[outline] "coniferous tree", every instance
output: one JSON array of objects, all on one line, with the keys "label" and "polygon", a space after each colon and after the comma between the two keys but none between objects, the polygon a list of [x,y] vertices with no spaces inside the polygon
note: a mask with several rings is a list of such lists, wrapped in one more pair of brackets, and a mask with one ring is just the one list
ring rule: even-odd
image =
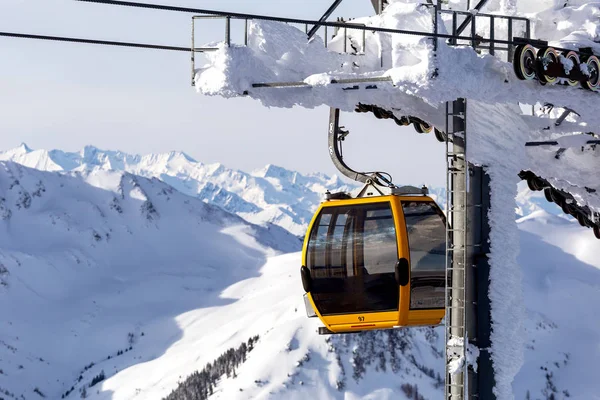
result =
[{"label": "coniferous tree", "polygon": [[259,336],[254,336],[249,339],[247,343],[243,343],[236,349],[231,348],[211,363],[208,363],[200,372],[196,371],[183,382],[180,383],[177,388],[166,397],[165,400],[206,400],[209,396],[213,394],[218,381],[223,376],[237,378],[236,368],[246,360],[248,352],[252,350]]}]

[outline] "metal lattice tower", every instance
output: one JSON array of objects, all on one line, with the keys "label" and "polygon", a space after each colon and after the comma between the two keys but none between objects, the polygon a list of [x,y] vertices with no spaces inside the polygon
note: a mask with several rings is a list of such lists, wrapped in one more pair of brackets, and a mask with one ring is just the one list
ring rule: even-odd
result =
[{"label": "metal lattice tower", "polygon": [[445,400],[482,399],[490,400],[494,399],[495,374],[490,355],[491,313],[489,294],[489,264],[488,260],[490,227],[487,215],[490,207],[490,178],[484,167],[470,164],[467,157],[467,102],[464,98],[446,104],[446,127],[448,134],[446,142],[447,177],[447,193],[446,198],[448,223],[447,227],[446,312],[445,341],[446,355],[445,386]]},{"label": "metal lattice tower", "polygon": [[468,250],[467,230],[468,226],[467,215],[468,211],[467,198],[468,171],[466,129],[466,100],[460,99],[446,104],[446,131],[447,135],[446,146],[447,177],[446,184],[446,213],[448,221],[447,228],[446,265],[446,314],[445,337],[446,350],[445,383],[445,400],[463,400],[467,392],[467,364],[466,360],[468,339],[467,330],[467,269],[470,265]]}]

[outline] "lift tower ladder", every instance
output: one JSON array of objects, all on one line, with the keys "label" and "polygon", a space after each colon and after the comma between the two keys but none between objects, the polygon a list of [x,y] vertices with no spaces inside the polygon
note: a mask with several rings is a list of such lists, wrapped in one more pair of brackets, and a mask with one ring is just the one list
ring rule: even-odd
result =
[{"label": "lift tower ladder", "polygon": [[467,194],[468,174],[466,122],[466,99],[460,99],[446,103],[446,167],[447,172],[446,191],[447,238],[446,253],[446,313],[445,336],[446,365],[445,376],[445,400],[464,400],[468,394],[467,363],[466,357],[468,340],[467,323],[467,270],[470,266],[467,242],[467,229],[468,225],[467,216]]}]

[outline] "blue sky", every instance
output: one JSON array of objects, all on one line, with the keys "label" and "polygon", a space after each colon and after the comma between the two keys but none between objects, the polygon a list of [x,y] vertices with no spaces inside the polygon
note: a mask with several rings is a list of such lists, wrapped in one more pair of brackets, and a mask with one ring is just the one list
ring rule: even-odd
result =
[{"label": "blue sky", "polygon": [[[271,163],[303,172],[336,173],[327,153],[327,129],[328,109],[324,107],[310,110],[300,108],[286,109],[265,108],[254,100],[245,98],[227,99],[199,95],[190,85],[190,55],[182,53],[0,38],[0,149],[9,149],[25,141],[30,147],[76,151],[89,144],[102,148],[138,153],[182,150],[201,162],[221,162],[230,167],[249,170]],[[191,15],[81,3],[70,0],[1,0],[0,5],[0,30],[7,31],[189,46]],[[440,185],[445,183],[443,146],[430,135],[418,135],[410,128],[401,128],[389,120],[377,120],[371,114],[342,114],[342,123],[352,131],[344,149],[346,160],[357,169],[389,171],[397,183]],[[163,0],[150,2],[229,11],[317,19],[330,5],[330,1],[302,0],[268,1]],[[354,17],[374,14],[369,0],[346,0],[332,16]],[[221,36],[222,27],[215,24],[206,28],[208,41]]]}]

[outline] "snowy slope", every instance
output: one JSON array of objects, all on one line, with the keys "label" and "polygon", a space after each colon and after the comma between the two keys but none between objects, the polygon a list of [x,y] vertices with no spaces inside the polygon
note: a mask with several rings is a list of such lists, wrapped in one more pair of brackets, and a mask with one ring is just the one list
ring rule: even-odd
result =
[{"label": "snowy slope", "polygon": [[[425,400],[442,398],[439,376],[443,376],[443,332],[441,328],[400,330],[329,338],[316,335],[317,319],[306,319],[298,271],[300,253],[278,256],[269,248],[277,243],[282,251],[293,251],[297,245],[295,237],[250,226],[238,218],[198,200],[180,194],[162,182],[110,171],[59,174],[33,170],[14,163],[0,163],[0,229],[0,301],[11,306],[1,310],[0,343],[0,392],[4,398],[37,398],[36,388],[48,398],[58,398],[69,391],[67,398],[79,398],[81,389],[103,373],[106,379],[85,390],[90,399],[159,399],[169,394],[184,378],[253,335],[261,337],[247,361],[237,369],[236,377],[223,378],[212,398],[333,399],[371,399],[406,398],[407,389],[416,387]],[[600,388],[593,373],[599,356],[600,329],[594,316],[600,302],[599,242],[574,222],[539,211],[519,220],[522,251],[518,261],[523,270],[526,314],[525,361],[513,385],[516,398],[546,399],[554,389],[556,398],[564,398],[564,390],[574,399],[596,399]]]},{"label": "snowy slope", "polygon": [[[140,364],[125,370],[105,382],[102,387],[107,392],[91,398],[108,399],[158,399],[166,395],[191,372],[216,358],[230,347],[236,347],[251,336],[260,335],[259,341],[245,363],[237,371],[237,378],[223,379],[213,399],[254,399],[267,398],[288,399],[361,397],[371,395],[375,398],[389,398],[396,387],[403,383],[419,384],[427,398],[435,398],[436,390],[432,384],[435,380],[425,375],[416,365],[425,365],[443,374],[443,363],[439,352],[441,331],[434,332],[431,328],[396,332],[391,340],[397,353],[393,369],[390,363],[391,350],[388,346],[388,333],[379,332],[379,340],[360,340],[350,336],[333,338],[328,342],[325,337],[316,335],[317,320],[307,318],[304,309],[298,271],[299,253],[271,258],[260,270],[261,276],[243,281],[228,287],[221,295],[230,301],[227,306],[193,310],[179,316],[176,323],[185,328],[183,338],[173,345],[165,354],[153,361]],[[351,359],[356,345],[355,363],[365,363],[364,379],[355,380]],[[386,371],[375,371],[380,362],[375,350],[382,352],[381,356],[387,359]],[[358,357],[371,360],[370,367]],[[345,390],[336,389],[342,384]]]},{"label": "snowy slope", "polygon": [[344,184],[337,176],[330,177],[323,174],[315,174],[305,175],[273,165],[268,165],[261,169],[249,173],[230,169],[221,164],[205,164],[196,161],[182,152],[172,152],[160,154],[132,155],[117,151],[104,151],[88,145],[79,152],[66,152],[59,150],[33,150],[24,145],[0,153],[0,160],[10,160],[32,168],[49,171],[64,171],[109,170],[122,171],[150,178],[158,178],[172,186],[181,192],[199,198],[238,215],[252,223],[264,225],[271,224],[277,225],[299,236],[304,235],[304,230],[318,204],[322,200],[326,191],[351,190],[356,186]]},{"label": "snowy slope", "polygon": [[600,386],[597,371],[600,354],[600,327],[596,313],[600,306],[600,246],[597,240],[572,220],[570,221],[539,211],[518,221],[519,225],[522,251],[519,259],[524,276],[525,302],[527,309],[525,363],[514,381],[515,398],[524,399],[529,389],[532,399],[565,399],[600,400]]},{"label": "snowy slope", "polygon": [[[223,377],[211,399],[410,399],[400,387],[406,384],[415,385],[426,400],[442,399],[442,387],[437,384],[437,374],[443,375],[443,330],[418,328],[356,335],[318,336],[315,332],[319,320],[306,318],[301,297],[302,291],[298,273],[299,253],[271,258],[260,270],[260,276],[241,281],[225,289],[221,296],[229,300],[226,305],[189,311],[178,316],[175,321],[184,329],[183,337],[158,358],[125,369],[102,384],[102,391],[90,398],[107,399],[159,399],[167,394],[189,374],[215,359],[228,348],[235,347],[252,336],[260,335],[259,343],[236,372],[236,377]],[[520,236],[524,250],[518,261],[523,266],[527,320],[524,339],[527,344],[524,365],[518,373],[513,387],[515,398],[525,399],[528,391],[531,399],[565,398],[591,400],[599,398],[600,386],[596,376],[597,362],[600,356],[600,328],[594,315],[600,304],[600,262],[595,255],[600,249],[600,244],[577,225],[542,211],[519,220]]]},{"label": "snowy slope", "polygon": [[[91,364],[99,365],[109,377],[126,366],[157,358],[184,334],[173,318],[189,310],[226,304],[230,301],[220,296],[221,290],[238,281],[255,276],[268,257],[283,252],[297,251],[301,242],[295,237],[279,227],[265,228],[249,224],[239,217],[180,193],[161,181],[142,178],[127,173],[104,171],[61,174],[30,169],[14,163],[0,162],[0,305],[0,398],[37,398],[33,391],[36,387],[49,398],[57,399],[80,380],[88,383],[101,369],[83,370]],[[136,350],[124,356],[117,354],[131,346]],[[109,356],[116,359],[118,367],[106,362]]]}]

